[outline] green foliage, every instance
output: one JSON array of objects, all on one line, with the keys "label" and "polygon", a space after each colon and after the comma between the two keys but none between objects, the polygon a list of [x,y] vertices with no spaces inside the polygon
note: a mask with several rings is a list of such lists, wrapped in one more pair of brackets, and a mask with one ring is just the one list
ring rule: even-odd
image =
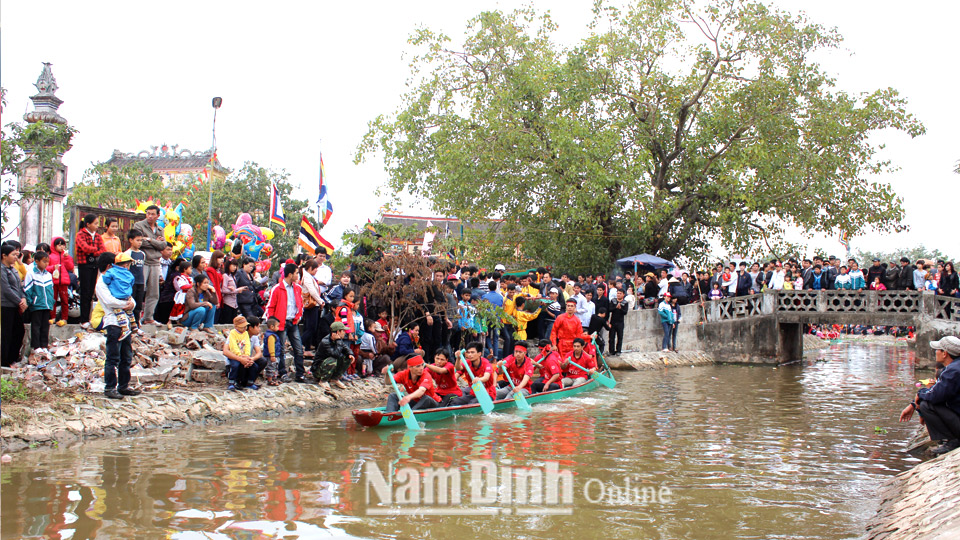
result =
[{"label": "green foliage", "polygon": [[[222,180],[213,179],[213,221],[226,229],[228,234],[240,213],[250,213],[256,225],[273,229],[276,237],[270,242],[274,248],[274,259],[283,260],[292,256],[296,245],[301,215],[308,210],[308,201],[291,198],[293,188],[288,173],[264,168],[253,162],[245,162],[242,168]],[[144,201],[151,197],[163,207],[168,201],[174,205],[183,200],[185,206],[183,221],[194,227],[194,245],[197,250],[205,250],[207,243],[207,218],[210,183],[204,184],[198,190],[188,183],[164,183],[164,179],[141,161],[133,165],[121,167],[99,164],[87,170],[82,181],[74,187],[69,199],[69,205],[85,205],[124,210],[134,208],[136,200]],[[275,182],[281,195],[288,227],[285,234],[277,225],[269,225],[269,202],[271,182]]]},{"label": "green foliage", "polygon": [[[74,185],[69,196],[69,205],[81,205],[119,210],[129,210],[136,206],[136,200],[145,201],[151,197],[162,206],[165,202],[180,201],[184,192],[176,190],[181,187],[164,185],[163,177],[142,162],[137,162],[133,164],[120,167],[103,163],[97,164],[86,170],[81,181]],[[65,208],[65,220],[69,215],[69,210]]]},{"label": "green foliage", "polygon": [[30,390],[19,381],[11,379],[7,377],[0,378],[0,400],[7,402],[25,401],[30,398]]},{"label": "green foliage", "polygon": [[899,263],[901,257],[907,257],[911,262],[915,262],[920,259],[949,261],[955,259],[937,249],[927,248],[925,245],[921,244],[911,248],[904,248],[887,251],[867,251],[857,250],[856,255],[861,264],[869,264],[874,258],[878,258],[883,262],[895,261]]},{"label": "green foliage", "polygon": [[554,44],[552,19],[529,8],[509,13],[485,11],[469,22],[462,44],[426,28],[414,32],[409,42],[417,51],[411,62],[412,79],[402,107],[394,115],[375,117],[357,150],[357,162],[372,153],[382,153],[390,177],[386,189],[428,199],[436,211],[472,222],[502,217],[501,243],[522,241],[523,254],[542,263],[573,269],[607,270],[615,257],[647,251],[669,259],[703,260],[714,241],[732,252],[784,251],[784,232],[793,226],[812,236],[903,230],[901,201],[888,184],[866,180],[892,170],[869,136],[887,128],[919,136],[925,129],[905,108],[906,103],[893,88],[853,94],[837,89],[835,80],[810,59],[820,51],[841,46],[837,31],[753,1],[638,0],[622,11],[598,1],[595,5],[594,34],[570,49]]},{"label": "green foliage", "polygon": [[516,326],[517,322],[514,317],[506,313],[502,307],[496,306],[485,300],[480,300],[475,304],[476,310],[476,315],[482,322],[483,327],[489,329],[498,329],[503,327],[505,323]]}]

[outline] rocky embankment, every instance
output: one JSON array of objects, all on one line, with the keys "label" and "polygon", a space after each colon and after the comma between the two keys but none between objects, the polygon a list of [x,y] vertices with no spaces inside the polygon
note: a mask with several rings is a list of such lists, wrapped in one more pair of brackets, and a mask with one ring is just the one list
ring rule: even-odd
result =
[{"label": "rocky embankment", "polygon": [[43,446],[56,446],[92,438],[116,436],[154,430],[172,429],[188,425],[224,422],[241,418],[303,412],[319,408],[343,408],[383,404],[388,391],[380,380],[371,378],[347,384],[347,389],[332,388],[328,390],[312,384],[285,384],[275,387],[266,386],[256,391],[229,392],[221,386],[204,388],[194,391],[182,389],[146,391],[140,395],[119,400],[110,400],[98,394],[79,393],[53,404],[27,408],[4,407],[0,424],[0,445],[5,453]]},{"label": "rocky embankment", "polygon": [[867,526],[866,540],[910,540],[933,539],[943,540],[960,538],[960,449],[921,464],[890,479],[881,489],[879,496],[881,500],[880,507],[876,515]]}]

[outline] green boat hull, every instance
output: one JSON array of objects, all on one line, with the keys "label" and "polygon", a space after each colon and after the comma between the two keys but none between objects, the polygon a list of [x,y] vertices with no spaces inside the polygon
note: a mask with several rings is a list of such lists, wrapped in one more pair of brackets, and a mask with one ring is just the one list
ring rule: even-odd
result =
[{"label": "green boat hull", "polygon": [[[373,408],[353,410],[352,414],[358,423],[367,427],[380,427],[405,426],[400,412],[387,413],[384,407]],[[464,415],[483,414],[479,404],[412,411],[417,422],[432,422]],[[585,383],[577,386],[525,396],[527,401],[530,405],[557,400],[596,390],[600,386],[597,381],[591,378]],[[494,401],[494,412],[516,409],[516,401],[512,399]]]}]

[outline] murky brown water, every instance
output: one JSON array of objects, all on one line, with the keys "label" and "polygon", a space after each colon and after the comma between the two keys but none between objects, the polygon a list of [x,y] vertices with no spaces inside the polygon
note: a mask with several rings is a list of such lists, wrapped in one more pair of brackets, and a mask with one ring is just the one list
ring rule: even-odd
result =
[{"label": "murky brown water", "polygon": [[[875,508],[877,488],[883,480],[914,463],[901,452],[915,425],[899,425],[895,418],[913,388],[913,355],[905,347],[851,343],[807,357],[804,366],[772,367],[723,366],[622,374],[618,388],[536,407],[533,413],[467,417],[432,425],[414,437],[402,430],[364,430],[355,425],[347,412],[319,413],[300,418],[248,421],[132,438],[95,441],[68,448],[23,452],[2,468],[1,538],[436,538],[595,538],[612,539],[849,538],[858,536]],[[570,503],[530,505],[501,486],[497,503],[477,503],[471,496],[469,474],[478,467],[477,459],[541,472],[548,462],[573,476]],[[453,467],[463,472],[462,505],[384,504],[368,483],[374,464],[387,476],[389,468]],[[626,498],[628,480],[634,492],[648,496],[647,501]],[[621,488],[621,500],[610,500],[615,488]],[[389,515],[413,510],[418,515]]]}]

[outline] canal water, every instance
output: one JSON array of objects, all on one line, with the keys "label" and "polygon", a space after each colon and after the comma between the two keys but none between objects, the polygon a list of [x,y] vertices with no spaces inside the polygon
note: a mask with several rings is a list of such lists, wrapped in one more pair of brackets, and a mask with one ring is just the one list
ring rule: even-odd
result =
[{"label": "canal water", "polygon": [[618,374],[618,388],[535,406],[533,413],[464,417],[433,425],[414,436],[403,430],[360,429],[345,410],[193,428],[126,438],[93,441],[66,448],[20,452],[2,470],[1,538],[172,538],[176,539],[343,538],[477,538],[824,539],[857,537],[876,508],[878,487],[885,479],[916,464],[903,450],[917,424],[899,425],[896,418],[914,388],[913,355],[906,347],[872,343],[842,344],[807,356],[802,364],[782,367],[728,365]]}]

